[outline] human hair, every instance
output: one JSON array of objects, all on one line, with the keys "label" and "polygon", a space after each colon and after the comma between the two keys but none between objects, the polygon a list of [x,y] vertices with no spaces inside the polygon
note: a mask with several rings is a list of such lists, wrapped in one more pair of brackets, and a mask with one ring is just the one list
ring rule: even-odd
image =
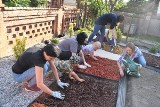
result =
[{"label": "human hair", "polygon": [[134,52],[136,47],[135,46],[132,42],[128,42],[126,45],[126,49],[127,47],[133,50],[131,51]]},{"label": "human hair", "polygon": [[86,33],[84,32],[80,32],[82,33],[77,34],[76,40],[77,38],[78,44],[82,45],[83,44],[84,44],[85,39],[88,37]]},{"label": "human hair", "polygon": [[117,15],[117,22],[121,22],[124,21],[125,18],[124,15]]},{"label": "human hair", "polygon": [[94,49],[97,48],[95,49],[100,49],[101,48],[101,44],[98,40],[97,42],[94,42],[93,45]]},{"label": "human hair", "polygon": [[53,45],[46,43],[45,42],[46,46],[42,49],[44,53],[45,51],[47,55],[53,57],[57,57],[58,56],[56,51],[54,47],[53,46]]}]

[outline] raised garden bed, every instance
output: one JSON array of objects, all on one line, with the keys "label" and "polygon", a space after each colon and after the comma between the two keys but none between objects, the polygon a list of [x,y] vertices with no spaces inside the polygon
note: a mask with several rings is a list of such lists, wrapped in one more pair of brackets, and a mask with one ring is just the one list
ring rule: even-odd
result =
[{"label": "raised garden bed", "polygon": [[147,65],[154,67],[160,68],[160,55],[153,54],[148,52],[144,50],[142,50],[142,51],[147,63]]},{"label": "raised garden bed", "polygon": [[44,93],[37,98],[29,107],[115,107],[116,105],[117,97],[118,85],[118,81],[115,81],[92,76],[80,73],[77,74],[80,76],[80,77],[85,79],[85,82],[81,83],[75,81],[71,81],[68,79],[68,75],[64,75],[61,80],[67,82],[71,85],[67,88],[66,88],[63,90],[58,87],[56,83],[52,83],[50,87],[53,90],[59,90],[65,94],[65,99],[63,100],[59,100],[49,95]]},{"label": "raised garden bed", "polygon": [[68,75],[66,74],[63,75],[61,79],[62,81],[67,82],[71,85],[67,88],[63,89],[59,88],[55,82],[50,85],[50,89],[54,90],[58,90],[65,94],[65,99],[63,100],[56,99],[53,97],[49,95],[44,93],[42,94],[29,105],[29,107],[115,107],[117,104],[117,100],[119,89],[119,80],[120,78],[118,66],[116,61],[110,60],[106,58],[102,58],[98,57],[98,61],[93,61],[91,58],[87,57],[86,59],[88,63],[92,65],[92,67],[81,71],[76,73],[82,78],[85,79],[85,82],[81,83],[77,82],[78,81],[69,80]]}]

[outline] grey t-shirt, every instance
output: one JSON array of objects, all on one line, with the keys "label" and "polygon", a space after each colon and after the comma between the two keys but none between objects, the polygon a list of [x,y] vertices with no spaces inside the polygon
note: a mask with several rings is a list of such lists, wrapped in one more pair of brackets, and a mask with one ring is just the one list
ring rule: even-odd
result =
[{"label": "grey t-shirt", "polygon": [[64,40],[59,43],[58,46],[61,50],[62,51],[69,51],[73,53],[77,53],[78,46],[78,42],[77,42],[76,38],[68,38]]}]

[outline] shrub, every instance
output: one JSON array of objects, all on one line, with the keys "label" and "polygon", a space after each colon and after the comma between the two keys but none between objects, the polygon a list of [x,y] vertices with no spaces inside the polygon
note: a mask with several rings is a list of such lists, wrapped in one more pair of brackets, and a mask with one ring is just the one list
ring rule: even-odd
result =
[{"label": "shrub", "polygon": [[123,34],[118,26],[116,27],[117,39],[118,44],[121,40],[123,35]]},{"label": "shrub", "polygon": [[25,50],[26,38],[21,39],[23,40],[17,39],[16,40],[16,45],[13,47],[14,55],[16,58],[17,60],[21,54],[22,56],[22,54]]},{"label": "shrub", "polygon": [[79,33],[84,32],[88,35],[91,34],[91,31],[86,28],[82,28],[76,32]]},{"label": "shrub", "polygon": [[4,6],[13,7],[29,7],[30,6],[30,2],[32,1],[28,0],[5,0],[2,2],[6,5]]},{"label": "shrub", "polygon": [[149,52],[152,53],[156,53],[156,47],[153,47],[149,49]]},{"label": "shrub", "polygon": [[71,38],[74,34],[74,29],[73,31],[74,23],[69,23],[69,35]]},{"label": "shrub", "polygon": [[51,40],[51,44],[53,44],[54,45],[59,43],[59,40],[56,38],[52,38]]}]

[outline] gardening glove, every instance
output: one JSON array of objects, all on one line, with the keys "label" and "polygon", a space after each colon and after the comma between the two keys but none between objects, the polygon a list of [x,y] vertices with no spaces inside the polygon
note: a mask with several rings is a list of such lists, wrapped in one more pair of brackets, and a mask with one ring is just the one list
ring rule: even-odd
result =
[{"label": "gardening glove", "polygon": [[89,63],[84,62],[84,65],[88,67],[91,67],[91,65],[87,64]]},{"label": "gardening glove", "polygon": [[51,95],[56,98],[63,100],[65,96],[66,95],[63,95],[59,92],[61,91],[54,91]]},{"label": "gardening glove", "polygon": [[68,83],[64,83],[59,80],[60,81],[57,81],[58,86],[59,86],[64,89],[64,86],[68,87],[70,85]]}]

